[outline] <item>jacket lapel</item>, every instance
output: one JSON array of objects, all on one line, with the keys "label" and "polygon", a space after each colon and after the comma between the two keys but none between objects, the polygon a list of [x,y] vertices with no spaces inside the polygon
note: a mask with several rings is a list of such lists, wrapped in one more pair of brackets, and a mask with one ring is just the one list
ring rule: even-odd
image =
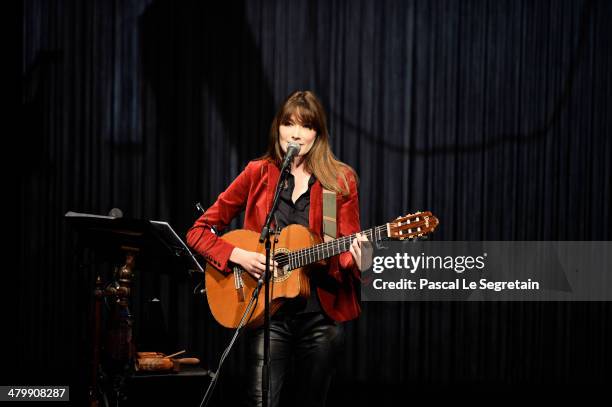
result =
[{"label": "jacket lapel", "polygon": [[[266,214],[271,210],[276,186],[280,175],[279,169],[272,163],[268,161],[267,166],[267,174],[266,197]],[[262,222],[262,226],[265,220],[265,218]]]},{"label": "jacket lapel", "polygon": [[310,192],[310,204],[309,219],[310,229],[314,232],[321,237],[322,221],[322,187],[319,181],[317,179],[312,186]]}]

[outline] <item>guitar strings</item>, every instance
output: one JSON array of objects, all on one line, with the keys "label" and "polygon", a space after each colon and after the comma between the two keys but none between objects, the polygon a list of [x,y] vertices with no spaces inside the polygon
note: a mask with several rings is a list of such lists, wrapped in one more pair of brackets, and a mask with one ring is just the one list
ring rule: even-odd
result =
[{"label": "guitar strings", "polygon": [[[289,253],[279,253],[275,258],[281,267],[289,265],[292,270],[325,258],[331,257],[342,252],[348,251],[352,240],[356,237],[356,233],[351,235],[342,237],[333,241],[319,244],[314,246]],[[371,240],[381,241],[383,238],[382,232],[386,230],[386,225],[384,226],[379,226],[373,229],[367,229],[361,233]],[[337,247],[338,253],[334,252]],[[323,257],[318,256],[323,255]]]},{"label": "guitar strings", "polygon": [[[356,233],[350,235],[341,237],[330,242],[321,243],[314,246],[287,253],[286,252],[280,253],[274,256],[274,260],[282,267],[289,265],[290,270],[296,269],[323,259],[328,258],[349,250],[352,240],[356,237]],[[380,241],[387,237],[383,235],[387,228],[387,224],[359,232],[373,241]],[[414,222],[416,227],[421,222]],[[406,222],[407,225],[412,222]],[[337,248],[338,252],[334,252]]]}]

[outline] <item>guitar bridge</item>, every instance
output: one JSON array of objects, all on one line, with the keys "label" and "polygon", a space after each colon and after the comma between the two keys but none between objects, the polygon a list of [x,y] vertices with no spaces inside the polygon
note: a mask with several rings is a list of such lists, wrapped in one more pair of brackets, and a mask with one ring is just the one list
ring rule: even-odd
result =
[{"label": "guitar bridge", "polygon": [[233,266],[234,281],[235,287],[237,294],[239,303],[240,302],[244,302],[245,300],[244,289],[244,282],[242,278],[242,274],[244,270],[241,268],[236,266],[234,268]]}]

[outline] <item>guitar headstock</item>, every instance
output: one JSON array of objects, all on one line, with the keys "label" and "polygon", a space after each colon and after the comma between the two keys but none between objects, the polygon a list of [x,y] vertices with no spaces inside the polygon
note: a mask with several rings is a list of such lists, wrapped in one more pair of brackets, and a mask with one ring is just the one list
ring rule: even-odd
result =
[{"label": "guitar headstock", "polygon": [[401,217],[399,217],[393,221],[388,223],[388,234],[390,239],[404,240],[423,236],[433,232],[439,223],[438,219],[429,211],[419,212]]}]

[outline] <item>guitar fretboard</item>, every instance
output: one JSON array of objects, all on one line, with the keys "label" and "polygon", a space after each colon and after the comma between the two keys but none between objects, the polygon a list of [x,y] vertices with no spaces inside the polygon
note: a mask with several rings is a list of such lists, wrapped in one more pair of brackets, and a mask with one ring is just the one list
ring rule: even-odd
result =
[{"label": "guitar fretboard", "polygon": [[[334,240],[291,252],[287,253],[280,253],[276,255],[274,259],[278,262],[281,268],[288,264],[290,271],[337,255],[349,251],[352,241],[356,238],[356,234],[352,234]],[[375,242],[380,241],[388,237],[387,230],[387,224],[370,229],[365,230],[359,233],[366,236],[370,241]]]}]

